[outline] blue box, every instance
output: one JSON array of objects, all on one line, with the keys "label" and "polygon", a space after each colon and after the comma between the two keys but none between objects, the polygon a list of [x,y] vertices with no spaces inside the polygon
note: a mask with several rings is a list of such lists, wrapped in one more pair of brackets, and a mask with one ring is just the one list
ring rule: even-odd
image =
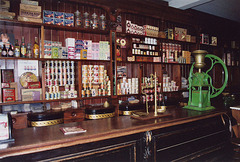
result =
[{"label": "blue box", "polygon": [[64,19],[64,13],[62,12],[54,12],[54,18],[59,19]]},{"label": "blue box", "polygon": [[56,25],[63,26],[64,24],[64,23],[63,19],[54,19],[54,24]]},{"label": "blue box", "polygon": [[43,17],[52,18],[54,17],[54,12],[53,11],[43,10]]},{"label": "blue box", "polygon": [[74,14],[72,13],[64,13],[64,19],[69,20],[74,20]]},{"label": "blue box", "polygon": [[54,24],[54,19],[52,18],[44,17],[43,19],[43,23],[48,24]]},{"label": "blue box", "polygon": [[69,26],[73,27],[74,25],[74,21],[72,20],[66,20],[65,18],[64,22],[64,26]]}]

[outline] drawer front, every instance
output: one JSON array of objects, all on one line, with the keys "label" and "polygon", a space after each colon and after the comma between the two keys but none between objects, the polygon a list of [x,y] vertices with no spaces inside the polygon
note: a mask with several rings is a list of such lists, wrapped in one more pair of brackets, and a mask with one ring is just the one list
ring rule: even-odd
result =
[{"label": "drawer front", "polygon": [[64,123],[73,122],[78,122],[84,120],[84,111],[79,109],[68,109],[70,110],[66,110],[64,113]]},{"label": "drawer front", "polygon": [[14,114],[13,116],[12,114],[12,118],[13,128],[16,129],[20,129],[27,128],[27,114]]}]

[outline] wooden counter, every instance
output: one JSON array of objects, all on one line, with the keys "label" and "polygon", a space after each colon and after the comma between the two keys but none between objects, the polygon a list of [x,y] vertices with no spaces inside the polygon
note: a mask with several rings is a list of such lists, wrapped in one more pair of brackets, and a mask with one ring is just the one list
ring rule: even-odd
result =
[{"label": "wooden counter", "polygon": [[[218,118],[218,125],[221,125],[221,129],[226,133],[227,125],[226,128],[221,120],[225,115],[226,111],[224,110],[215,110],[206,112],[202,112],[190,110],[183,109],[179,107],[171,107],[167,109],[167,113],[171,113],[172,116],[163,118],[144,121],[133,119],[129,116],[123,116],[105,119],[97,120],[88,120],[80,122],[56,125],[55,126],[30,128],[22,129],[13,131],[13,137],[16,141],[14,143],[0,144],[0,160],[8,160],[12,158],[22,156],[29,155],[28,160],[31,159],[31,154],[36,153],[40,156],[40,154],[38,153],[51,151],[58,150],[62,148],[71,148],[75,146],[84,146],[87,144],[93,144],[102,141],[111,141],[111,139],[115,140],[119,139],[118,145],[120,142],[122,137],[130,137],[127,142],[135,140],[135,141],[139,141],[140,138],[145,135],[147,135],[142,133],[150,132],[154,135],[155,134],[159,134],[159,130],[163,133],[168,128],[179,126],[184,126],[184,124],[192,123],[209,119],[213,118],[216,122],[216,118]],[[87,130],[87,132],[78,134],[68,135],[64,135],[59,129],[60,127],[67,126],[76,126],[79,125],[83,128]],[[186,127],[179,128],[179,131]],[[134,147],[139,144],[134,143]],[[136,149],[135,147],[135,152],[140,152]],[[137,158],[135,153],[135,157],[133,161]],[[34,160],[43,160],[41,158]],[[125,141],[128,138],[124,138]]]}]

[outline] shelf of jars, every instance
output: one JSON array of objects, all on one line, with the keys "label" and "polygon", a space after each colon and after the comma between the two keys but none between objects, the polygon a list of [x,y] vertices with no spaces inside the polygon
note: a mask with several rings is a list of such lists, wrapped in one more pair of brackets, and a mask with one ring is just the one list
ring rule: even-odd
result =
[{"label": "shelf of jars", "polygon": [[121,32],[117,32],[117,35],[123,37],[128,37],[132,38],[130,37],[145,38],[154,38],[162,42],[173,43],[177,43],[182,44],[182,43],[191,45],[195,45],[197,43],[195,42],[183,41],[172,39],[164,38],[158,37],[160,36],[152,37],[154,36],[143,35],[133,34]]}]

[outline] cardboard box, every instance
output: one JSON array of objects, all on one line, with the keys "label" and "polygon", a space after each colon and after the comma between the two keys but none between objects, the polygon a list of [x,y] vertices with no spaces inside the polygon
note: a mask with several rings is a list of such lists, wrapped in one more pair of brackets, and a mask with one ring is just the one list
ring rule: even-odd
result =
[{"label": "cardboard box", "polygon": [[15,102],[16,100],[15,93],[15,89],[13,88],[4,88],[3,87],[2,92],[3,99],[2,99],[4,103],[9,102]]},{"label": "cardboard box", "polygon": [[22,101],[33,101],[42,100],[42,89],[40,88],[38,89],[22,89]]},{"label": "cardboard box", "polygon": [[10,84],[10,88],[14,88],[15,90],[15,99],[18,100],[18,83],[17,82],[13,82],[11,83]]},{"label": "cardboard box", "polygon": [[42,19],[38,18],[34,18],[26,17],[18,16],[18,21],[22,21],[31,22],[38,23],[42,23]]},{"label": "cardboard box", "polygon": [[20,10],[33,11],[37,12],[41,12],[41,6],[38,6],[26,4],[20,3]]},{"label": "cardboard box", "polygon": [[19,15],[25,17],[37,18],[41,18],[41,12],[35,11],[20,10],[19,11]]},{"label": "cardboard box", "polygon": [[14,69],[2,69],[1,71],[1,75],[2,79],[1,82],[4,83],[9,83],[14,82]]},{"label": "cardboard box", "polygon": [[23,4],[32,5],[38,6],[39,5],[38,1],[34,1],[26,0],[21,0],[22,5]]}]

